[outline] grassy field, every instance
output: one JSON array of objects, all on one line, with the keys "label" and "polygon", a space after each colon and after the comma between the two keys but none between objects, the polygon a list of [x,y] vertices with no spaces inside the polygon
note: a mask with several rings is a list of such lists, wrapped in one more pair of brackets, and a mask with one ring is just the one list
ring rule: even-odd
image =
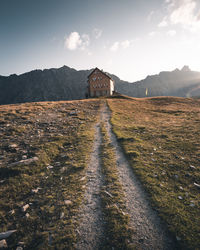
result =
[{"label": "grassy field", "polygon": [[[100,108],[105,100],[99,99],[93,99],[82,101],[30,103],[0,106],[0,232],[11,230],[17,230],[6,240],[10,249],[16,249],[17,246],[21,246],[25,249],[73,249],[77,234],[76,230],[79,222],[77,216],[81,206],[86,188],[87,178],[85,178],[86,169],[94,140],[94,131],[93,126],[99,118]],[[129,161],[134,171],[149,194],[150,200],[168,226],[169,230],[177,237],[182,249],[199,249],[200,243],[200,191],[200,170],[200,100],[168,97],[158,98],[135,99],[117,98],[106,99],[112,112],[111,122],[113,126],[113,130]],[[101,123],[102,144],[100,150],[102,172],[104,181],[101,191],[102,207],[106,223],[107,247],[135,248],[128,243],[132,233],[128,226],[129,215],[125,213],[124,196],[116,167],[116,155],[110,143],[105,127]]]},{"label": "grassy field", "polygon": [[27,249],[45,249],[53,247],[52,249],[69,249],[73,248],[73,244],[76,240],[76,215],[83,198],[85,181],[83,177],[93,143],[94,133],[92,126],[97,119],[99,113],[100,101],[97,100],[93,101],[55,102],[34,103],[4,106],[0,106],[0,218],[0,232],[11,230],[17,230],[6,240],[10,249],[16,249],[16,246],[21,246]]},{"label": "grassy field", "polygon": [[108,99],[108,103],[112,113],[111,122],[113,126],[113,130],[127,157],[135,173],[139,178],[147,191],[154,207],[158,210],[161,216],[167,224],[169,229],[176,237],[183,249],[200,249],[200,186],[200,169],[200,100],[168,97],[158,98],[134,99],[133,98],[127,99]]}]

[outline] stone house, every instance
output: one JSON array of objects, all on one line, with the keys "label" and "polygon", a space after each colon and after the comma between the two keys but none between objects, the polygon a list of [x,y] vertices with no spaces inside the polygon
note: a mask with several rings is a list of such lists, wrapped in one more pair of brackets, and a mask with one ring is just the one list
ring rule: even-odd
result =
[{"label": "stone house", "polygon": [[109,76],[105,73],[97,68],[95,68],[88,76],[88,93],[89,97],[109,96],[113,95],[114,89],[114,82],[110,76]]}]

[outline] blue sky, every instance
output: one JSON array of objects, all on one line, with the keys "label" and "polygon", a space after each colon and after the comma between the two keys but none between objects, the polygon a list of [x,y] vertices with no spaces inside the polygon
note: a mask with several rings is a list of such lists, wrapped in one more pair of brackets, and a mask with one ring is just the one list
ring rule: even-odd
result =
[{"label": "blue sky", "polygon": [[189,65],[192,69],[200,71],[200,0],[100,0],[11,0],[0,0],[0,75],[20,74],[31,70],[58,67],[65,65],[78,69],[88,69],[96,67],[115,74],[124,80],[133,81],[139,80],[151,74],[155,74],[165,70],[172,70],[176,68],[181,68],[184,64]]}]

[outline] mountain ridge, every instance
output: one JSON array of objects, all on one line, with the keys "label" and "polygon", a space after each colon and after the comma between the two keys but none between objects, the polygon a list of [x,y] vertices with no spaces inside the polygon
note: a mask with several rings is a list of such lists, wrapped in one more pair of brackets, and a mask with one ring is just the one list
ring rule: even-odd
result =
[{"label": "mountain ridge", "polygon": [[[87,77],[93,69],[87,70],[76,70],[65,65],[59,68],[42,69],[37,69],[17,75],[18,74],[12,74],[9,76],[0,76],[0,104],[8,104],[28,102],[43,101],[73,100],[78,99],[84,99],[87,89]],[[120,93],[133,97],[142,97],[149,96],[147,97],[160,96],[175,96],[188,97],[198,95],[200,95],[200,72],[190,70],[189,66],[184,66],[181,70],[177,69],[170,71],[162,71],[156,75],[148,75],[145,79],[135,82],[128,82],[122,80],[114,74],[106,73],[114,79],[115,83],[115,90]]]}]

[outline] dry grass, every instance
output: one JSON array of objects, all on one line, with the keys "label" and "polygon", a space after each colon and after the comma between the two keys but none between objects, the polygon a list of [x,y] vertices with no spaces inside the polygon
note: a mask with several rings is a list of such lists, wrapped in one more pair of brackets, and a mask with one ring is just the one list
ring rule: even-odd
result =
[{"label": "dry grass", "polygon": [[199,249],[200,243],[200,228],[199,224],[200,218],[200,196],[199,189],[194,183],[200,184],[200,144],[199,140],[200,136],[200,100],[196,99],[191,99],[167,97],[159,98],[129,99],[109,99],[108,102],[112,112],[112,121],[114,131],[135,172],[138,176],[151,197],[152,203],[157,209],[167,224],[169,228],[177,237],[183,249]]},{"label": "dry grass", "polygon": [[[98,115],[101,102],[97,100],[91,101],[31,103],[18,105],[0,106],[0,139],[1,137],[0,149],[0,232],[8,230],[17,229],[16,233],[9,237],[8,244],[9,248],[15,249],[19,242],[24,242],[23,245],[26,249],[46,249],[49,247],[63,249],[71,249],[76,239],[75,233],[77,212],[83,198],[84,188],[84,181],[80,180],[85,174],[85,169],[93,142],[94,132],[92,126],[96,120]],[[38,156],[38,160],[28,163],[19,163],[23,159],[30,159]],[[29,208],[23,213],[22,207],[29,203]],[[66,205],[65,200],[71,201]]]}]

